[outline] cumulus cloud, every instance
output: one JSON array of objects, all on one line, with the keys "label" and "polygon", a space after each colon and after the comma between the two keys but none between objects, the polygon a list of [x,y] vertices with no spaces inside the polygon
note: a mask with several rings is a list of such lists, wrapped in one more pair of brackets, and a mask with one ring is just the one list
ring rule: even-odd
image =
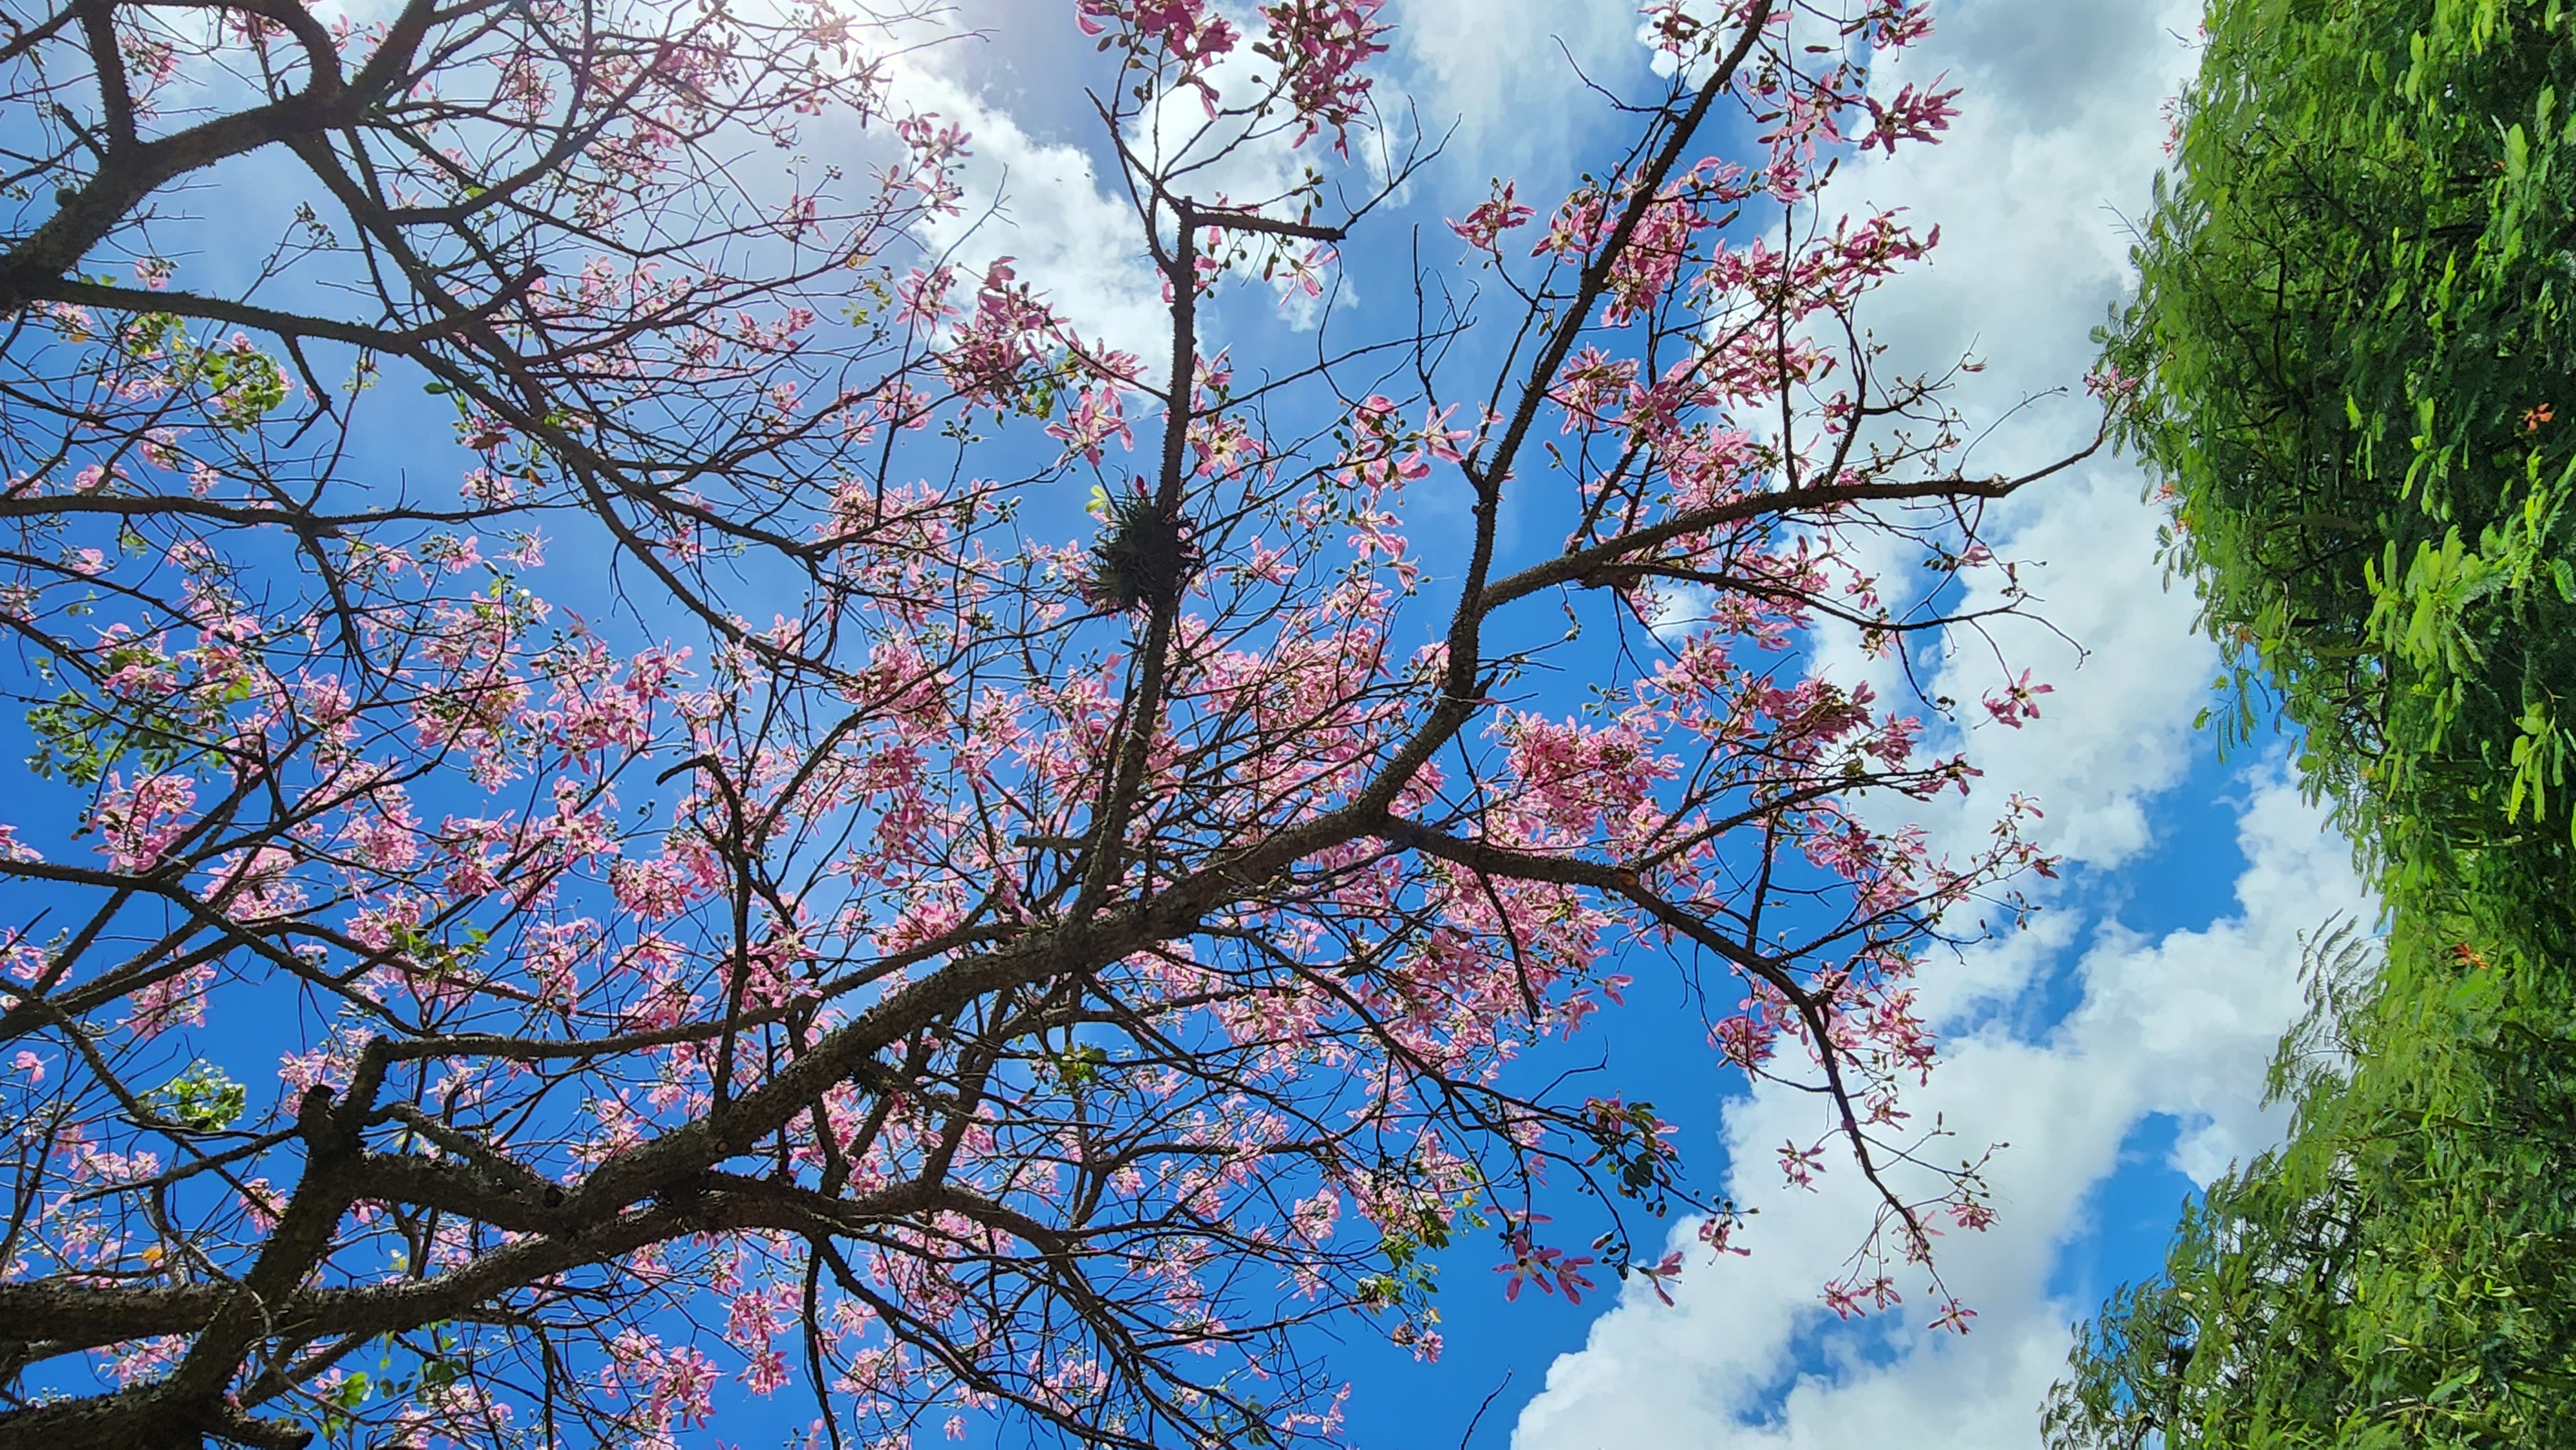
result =
[{"label": "cumulus cloud", "polygon": [[1885,1318],[1841,1327],[1814,1300],[1818,1266],[1834,1263],[1865,1231],[1874,1203],[1853,1175],[1827,1175],[1814,1193],[1782,1187],[1763,1150],[1815,1130],[1814,1104],[1790,1093],[1759,1092],[1731,1106],[1724,1131],[1739,1170],[1731,1189],[1753,1209],[1755,1255],[1686,1273],[1669,1309],[1637,1290],[1594,1324],[1584,1350],[1558,1359],[1514,1435],[1518,1450],[1656,1450],[1668,1446],[1860,1447],[1888,1442],[1981,1448],[2033,1441],[2036,1407],[2066,1354],[2066,1327],[2085,1307],[2049,1294],[2059,1249],[2088,1230],[2088,1198],[2116,1167],[2123,1143],[2152,1114],[2172,1114],[2184,1128],[2170,1163],[2200,1180],[2278,1134],[2253,1092],[2279,1031],[2298,1006],[2298,939],[2336,912],[2367,913],[2345,849],[2276,770],[2251,797],[2239,833],[2249,865],[2237,884],[2235,913],[2201,930],[2174,932],[2152,942],[2111,927],[2079,942],[2069,916],[1988,950],[2040,957],[2080,947],[2081,1005],[2045,1036],[2025,1041],[1998,1023],[1957,1040],[1914,1109],[2010,1142],[1987,1169],[2002,1223],[1987,1235],[1953,1234],[1941,1243],[1946,1284],[1980,1312],[1975,1331],[1964,1338],[1923,1333],[1923,1306],[1908,1303]]},{"label": "cumulus cloud", "polygon": [[[2119,0],[1993,0],[1939,11],[1946,28],[1874,79],[1885,90],[1942,76],[1965,89],[1962,116],[1942,145],[1869,159],[1840,191],[1843,205],[1900,209],[1919,227],[1939,226],[1943,239],[1928,263],[1876,295],[1865,319],[1901,371],[1934,371],[1970,354],[1987,366],[1953,395],[1978,440],[1964,464],[1968,473],[2018,473],[2077,451],[2092,439],[2100,413],[2080,387],[2095,354],[2090,333],[2128,289],[2126,216],[2141,208],[2162,154],[2158,104],[2180,84],[2194,57],[2168,30],[2194,7]],[[2020,561],[2044,623],[2006,621],[1995,630],[1996,649],[1955,637],[1936,689],[1970,705],[2003,681],[2002,660],[2054,685],[2043,719],[2018,732],[1984,724],[1968,731],[1967,748],[1995,785],[2038,796],[2051,812],[2042,840],[2081,864],[2113,867],[2146,847],[2144,800],[2177,780],[2188,759],[2187,730],[2216,664],[2211,647],[2193,631],[2189,595],[2166,592],[2154,549],[2157,520],[2131,463],[2105,454],[2010,501],[1990,516],[1997,554]],[[1987,575],[1966,599],[1971,609],[1995,603],[2003,581]]]},{"label": "cumulus cloud", "polygon": [[[972,155],[962,168],[960,214],[935,220],[925,234],[968,279],[1001,257],[1089,339],[1137,354],[1158,379],[1169,364],[1170,331],[1161,278],[1147,253],[1136,203],[1114,168],[1095,159],[1108,145],[1097,115],[1064,113],[1061,96],[1012,84],[1025,69],[1062,69],[1064,33],[1073,30],[1062,7],[1033,9],[1015,0],[993,12],[1006,23],[970,32],[955,13],[918,22],[888,64],[895,108],[934,113],[972,133]],[[1298,138],[1297,129],[1274,118],[1209,119],[1197,91],[1182,86],[1150,103],[1125,139],[1138,155],[1185,174],[1187,191],[1198,201],[1272,206],[1304,187],[1309,169],[1335,170],[1325,139]],[[1267,63],[1246,42],[1206,71],[1206,79],[1221,95],[1249,96]],[[1300,292],[1281,298],[1290,326],[1313,327],[1322,307]],[[1224,346],[1222,315],[1203,316],[1209,351]],[[1335,278],[1340,304],[1355,300],[1347,281]],[[1374,170],[1363,156],[1354,178],[1366,178]],[[1077,132],[1089,145],[1062,139]]]},{"label": "cumulus cloud", "polygon": [[[1763,1211],[1748,1237],[1757,1254],[1687,1276],[1672,1309],[1634,1292],[1597,1322],[1583,1351],[1560,1358],[1514,1435],[1520,1450],[1719,1445],[1863,1446],[1885,1441],[1977,1448],[2034,1442],[2037,1407],[2085,1304],[2051,1296],[2064,1252],[2090,1235],[2095,1201],[2144,1127],[2167,1114],[2179,1129],[2166,1165],[2201,1183],[2275,1138],[2281,1123],[2257,1110],[2263,1063],[2297,1005],[2298,938],[2338,913],[2371,915],[2347,851],[2271,762],[2247,778],[2237,830],[2247,863],[2224,919],[2150,940],[2086,914],[2151,848],[2151,808],[2185,776],[2215,659],[2186,596],[2166,592],[2153,548],[2157,519],[2132,465],[2102,455],[1990,516],[1997,553],[2021,561],[2045,625],[2004,620],[1988,645],[1962,636],[1929,661],[1934,690],[1968,705],[2024,666],[2055,686],[2043,718],[2018,731],[1970,722],[1956,741],[1987,774],[1980,797],[1927,820],[1937,839],[1970,848],[2005,790],[2029,793],[2049,812],[2039,836],[2096,889],[2063,892],[2034,929],[1925,974],[1924,1007],[1948,1033],[1948,1055],[1912,1108],[1983,1142],[2009,1141],[1988,1170],[2001,1220],[1993,1232],[1943,1240],[1944,1279],[1982,1316],[1966,1338],[1925,1333],[1923,1305],[1845,1327],[1818,1303],[1815,1286],[1864,1234],[1873,1204],[1849,1172],[1812,1194],[1781,1187],[1771,1152],[1818,1129],[1812,1100],[1766,1087],[1729,1105],[1724,1133],[1736,1199]],[[1944,237],[1930,264],[1888,289],[1868,319],[1901,368],[1934,368],[1971,352],[1989,365],[1957,399],[1981,434],[1971,471],[2015,472],[2083,446],[2098,416],[2079,391],[2094,350],[2088,335],[2127,288],[2127,219],[2143,207],[2166,133],[2159,106],[2191,68],[2189,0],[1987,0],[1940,7],[1945,29],[1879,81],[1961,84],[1964,113],[1943,145],[1861,165],[1839,189],[1843,203],[1900,207]],[[2070,984],[2078,1006],[2036,1030],[2027,1012],[1999,1011],[2049,984]],[[1991,603],[2000,581],[1987,579],[1964,602]]]},{"label": "cumulus cloud", "polygon": [[966,191],[958,216],[940,219],[927,233],[967,278],[978,277],[996,258],[1012,257],[1017,275],[1047,297],[1085,336],[1160,363],[1170,351],[1159,278],[1145,257],[1135,209],[1124,195],[1105,189],[1090,156],[1079,146],[1035,137],[1002,107],[988,102],[967,75],[977,59],[972,43],[934,46],[909,52],[893,67],[892,96],[899,107],[935,113],[972,133],[972,154],[960,179]]}]

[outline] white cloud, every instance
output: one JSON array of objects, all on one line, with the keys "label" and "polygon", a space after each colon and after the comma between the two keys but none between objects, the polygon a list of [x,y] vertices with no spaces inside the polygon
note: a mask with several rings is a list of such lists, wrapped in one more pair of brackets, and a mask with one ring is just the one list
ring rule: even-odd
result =
[{"label": "white cloud", "polygon": [[[1170,320],[1162,297],[1163,279],[1150,262],[1136,206],[1120,177],[1101,175],[1092,150],[1033,130],[1018,113],[1050,98],[1011,92],[1007,79],[1020,69],[1064,63],[1050,42],[1020,32],[1039,20],[1022,14],[996,39],[982,31],[966,32],[960,16],[922,23],[948,36],[947,43],[912,46],[890,63],[892,99],[897,108],[933,112],[972,133],[972,156],[963,167],[960,215],[937,219],[924,231],[971,282],[996,258],[1012,257],[1017,276],[1051,301],[1088,339],[1135,353],[1158,380],[1170,362]],[[1239,121],[1210,126],[1197,91],[1184,87],[1159,97],[1130,130],[1136,153],[1185,170],[1184,189],[1197,200],[1253,205],[1277,201],[1301,187],[1307,167],[1334,169],[1324,138],[1297,145],[1294,128],[1276,125],[1248,137]],[[1246,43],[1208,70],[1208,80],[1224,95],[1248,94],[1252,76],[1268,66]],[[1290,326],[1313,327],[1322,310],[1300,294],[1282,310]],[[1105,147],[1096,116],[1055,117]],[[1221,314],[1206,314],[1202,350],[1224,347]],[[1355,300],[1347,282],[1338,282],[1341,306]]]},{"label": "white cloud", "polygon": [[[1739,1201],[1755,1208],[1752,1258],[1693,1264],[1669,1309],[1637,1289],[1595,1324],[1583,1351],[1559,1359],[1514,1436],[1518,1450],[1658,1450],[1667,1446],[1861,1447],[1901,1435],[1908,1444],[1982,1449],[2034,1440],[2036,1407],[2066,1354],[2066,1325],[2086,1309],[2047,1292],[2060,1248],[2087,1231],[2087,1195],[2114,1170],[2123,1140],[2151,1114],[2173,1114],[2185,1125],[2172,1164],[2200,1180],[2278,1133],[2253,1094],[2280,1028],[2297,1008],[2298,937],[2335,913],[2368,910],[2345,848],[2275,769],[2244,811],[2239,838],[2250,863],[2237,884],[2237,914],[2200,931],[2177,931],[2151,943],[2112,928],[2095,935],[2078,965],[2082,1004],[2040,1041],[2021,1040],[1999,1023],[1957,1041],[1914,1108],[2010,1143],[1987,1170],[2003,1222],[1987,1235],[1953,1234],[1941,1243],[1945,1281],[1981,1315],[1966,1338],[1924,1333],[1921,1304],[1839,1329],[1814,1299],[1819,1272],[1859,1240],[1874,1205],[1852,1174],[1828,1174],[1814,1193],[1781,1187],[1766,1148],[1815,1131],[1815,1104],[1799,1094],[1762,1091],[1731,1106],[1725,1127]],[[2000,954],[2048,955],[2075,945],[2071,921],[1987,949]],[[1802,1340],[1820,1337],[1825,1371],[1796,1374]]]},{"label": "white cloud", "polygon": [[1581,106],[1578,71],[1616,85],[1638,70],[1635,4],[1609,3],[1568,4],[1563,0],[1413,0],[1390,10],[1398,25],[1396,37],[1425,135],[1448,139],[1474,166],[1501,170],[1559,165],[1578,130],[1563,123],[1571,107]]},{"label": "white cloud", "polygon": [[[2089,1202],[2118,1166],[2122,1144],[2159,1113],[2179,1120],[2171,1165],[2201,1182],[2274,1138],[2281,1124],[2257,1110],[2263,1064],[2297,1005],[2297,938],[2339,911],[2369,917],[2347,850],[2270,764],[2250,781],[2238,831],[2247,860],[2228,919],[2149,941],[2112,925],[2092,926],[2064,899],[2032,930],[1924,974],[1924,1008],[1953,1034],[1931,1086],[1910,1105],[1924,1121],[1937,1111],[1975,1145],[2010,1141],[1988,1172],[2002,1220],[1992,1232],[1943,1240],[1944,1278],[1982,1317],[1967,1338],[1927,1333],[1919,1301],[1886,1320],[1837,1329],[1815,1289],[1865,1232],[1871,1205],[1848,1170],[1813,1195],[1781,1187],[1770,1150],[1818,1131],[1812,1099],[1766,1088],[1730,1105],[1724,1134],[1738,1202],[1767,1207],[1748,1237],[1757,1255],[1686,1276],[1672,1309],[1637,1291],[1597,1322],[1584,1350],[1560,1358],[1515,1432],[1519,1450],[1649,1450],[1666,1445],[1869,1446],[1901,1436],[1908,1444],[1977,1447],[2034,1443],[2038,1402],[2065,1359],[2067,1325],[2089,1306],[2049,1295],[2062,1251],[2091,1232]],[[1946,29],[1879,80],[1961,84],[1964,114],[1943,144],[1857,168],[1839,202],[1901,206],[1944,237],[1930,264],[1890,287],[1866,319],[1906,369],[1936,367],[1972,350],[1990,365],[1957,400],[1984,427],[1971,471],[2016,471],[2083,445],[2097,417],[2083,398],[2016,405],[2079,382],[2095,352],[2087,334],[2128,286],[2124,216],[2141,211],[2166,131],[2158,107],[2189,71],[2190,0],[1987,0],[1940,7]],[[2109,885],[2151,845],[2148,808],[2184,776],[2214,660],[2187,595],[2165,592],[2139,475],[2127,461],[2102,457],[2001,507],[1989,519],[1998,554],[2020,560],[2051,630],[2007,620],[1995,632],[2005,658],[2055,686],[2043,718],[2018,731],[1972,725],[1962,743],[1986,774],[1979,796],[1926,822],[1954,850],[1972,847],[2004,791],[2029,792],[2049,811],[2039,839]],[[1992,651],[1952,640],[1932,684],[1968,707],[2003,680]],[[2023,1013],[1991,1011],[2054,979],[2074,982],[2081,1004],[2034,1037]]]},{"label": "white cloud", "polygon": [[964,76],[976,55],[971,41],[912,52],[894,71],[892,92],[898,106],[936,113],[973,133],[972,158],[964,166],[961,214],[927,228],[932,243],[945,248],[970,283],[997,257],[1014,257],[1017,276],[1048,298],[1087,338],[1139,354],[1160,374],[1169,357],[1169,326],[1161,301],[1160,280],[1147,260],[1135,210],[1124,196],[1104,189],[1089,155],[1078,146],[1035,139],[1006,111],[988,102]]},{"label": "white cloud", "polygon": [[[2082,448],[2093,436],[2099,412],[2079,387],[2096,351],[2088,335],[2129,287],[2123,212],[2141,208],[2162,154],[2158,104],[2180,84],[2193,58],[2164,28],[2194,7],[2119,0],[1992,0],[1940,10],[1946,29],[1874,79],[1884,89],[1945,75],[1964,89],[1962,115],[1942,145],[1874,158],[1857,169],[1836,204],[1902,208],[1918,227],[1940,226],[1943,239],[1927,264],[1881,291],[1863,317],[1901,371],[1933,371],[1971,353],[1988,365],[1953,396],[1981,436],[1964,471],[2017,473]],[[2215,667],[2214,650],[2193,631],[2189,594],[2165,592],[2154,549],[2157,514],[2140,500],[2141,479],[2130,462],[2104,454],[2011,500],[1990,516],[1997,554],[2034,565],[2021,573],[2048,627],[2007,620],[1994,631],[2005,659],[2055,687],[2042,718],[2021,731],[1976,725],[1966,746],[1993,788],[2025,791],[2050,811],[2040,839],[2077,862],[2107,868],[2147,845],[2144,800],[2175,782],[2188,760],[2188,727]],[[1936,686],[1967,708],[2005,680],[1992,651],[1958,640]],[[2001,580],[1986,577],[1966,603],[1993,604]],[[1952,818],[1954,833],[1981,829],[1974,818]]]}]

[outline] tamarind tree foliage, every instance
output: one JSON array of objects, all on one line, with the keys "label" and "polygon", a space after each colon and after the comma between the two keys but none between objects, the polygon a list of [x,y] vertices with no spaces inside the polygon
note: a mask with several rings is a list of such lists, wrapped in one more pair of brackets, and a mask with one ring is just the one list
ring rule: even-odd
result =
[{"label": "tamarind tree foliage", "polygon": [[[1370,1334],[1437,1354],[1436,1260],[1473,1252],[1479,1293],[1691,1272],[1658,1219],[1696,1213],[1712,1259],[1737,1225],[1612,1072],[1525,1080],[1510,1065],[1656,971],[1696,988],[1717,1062],[1810,1087],[1820,1115],[1783,1170],[1866,1174],[1884,1209],[1824,1292],[1847,1311],[1930,1290],[1927,1317],[1965,1327],[1931,1260],[1936,1232],[1988,1221],[1976,1166],[1902,1105],[1934,1057],[1908,981],[1927,954],[2013,916],[2015,879],[2045,868],[2010,801],[1973,858],[1939,857],[1905,812],[1974,774],[1919,745],[1930,710],[1827,677],[1808,643],[1829,622],[1883,656],[1953,627],[1986,505],[2051,472],[1969,477],[1939,380],[1889,371],[1859,318],[1865,295],[1932,245],[1894,214],[1838,214],[1821,194],[1843,156],[1933,140],[1954,92],[1869,90],[1870,68],[1926,31],[1915,0],[1757,0],[1644,14],[1673,79],[1611,112],[1632,134],[1562,198],[1478,189],[1422,237],[1371,234],[1372,211],[1437,175],[1378,112],[1393,9],[1372,0],[1079,0],[1061,17],[1169,327],[1147,358],[1094,337],[1004,260],[962,269],[952,253],[972,135],[903,101],[901,58],[955,29],[892,0],[410,0],[362,15],[283,0],[78,0],[6,12],[0,64],[0,630],[32,779],[0,806],[1,1442],[15,1446],[668,1444],[703,1433],[719,1394],[804,1398],[817,1445],[1024,1430],[1090,1446],[1224,1446],[1331,1437],[1339,1414],[1321,1338]],[[1305,366],[1250,368],[1210,340],[1236,292],[1334,296],[1335,252],[1414,250],[1412,294],[1322,319]],[[1595,1222],[1555,1224],[1533,1207],[1540,1177],[1594,1191]],[[1295,161],[1276,195],[1223,189],[1245,156]],[[223,1037],[272,1045],[274,1076],[206,1055]],[[1984,702],[2007,725],[2035,712],[2026,673]],[[249,194],[293,204],[274,237]]]},{"label": "tamarind tree foliage", "polygon": [[2296,1107],[2292,1137],[2188,1206],[2162,1276],[2119,1291],[2085,1333],[2046,1413],[2056,1446],[2531,1446],[2576,1441],[2576,836],[2568,770],[2576,680],[2576,406],[2569,307],[2576,280],[2576,19],[2559,0],[2217,0],[2201,72],[2180,109],[2176,170],[2139,247],[2143,294],[2111,336],[2105,367],[2133,385],[2122,426],[2172,499],[2174,564],[2193,579],[2241,690],[2228,727],[2246,732],[2265,684],[2302,737],[2305,778],[2341,813],[2385,897],[2388,932],[2376,949],[2346,923],[2311,942],[2312,1014],[2283,1044],[2271,1085]]}]

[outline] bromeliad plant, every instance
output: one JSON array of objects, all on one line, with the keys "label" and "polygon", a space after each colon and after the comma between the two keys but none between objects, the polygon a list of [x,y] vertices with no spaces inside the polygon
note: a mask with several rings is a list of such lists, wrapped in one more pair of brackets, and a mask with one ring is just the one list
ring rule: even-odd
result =
[{"label": "bromeliad plant", "polygon": [[[1947,94],[1867,95],[1868,65],[1923,33],[1919,2],[1758,0],[1649,14],[1678,79],[1642,103],[1634,143],[1541,217],[1505,182],[1455,222],[1473,295],[1427,278],[1411,334],[1326,340],[1318,367],[1254,386],[1204,343],[1211,297],[1254,273],[1314,295],[1370,210],[1335,157],[1378,145],[1371,66],[1395,17],[1370,0],[1076,5],[1102,49],[1099,106],[1168,301],[1169,351],[1150,364],[1083,334],[1004,261],[963,277],[941,246],[972,138],[902,103],[901,61],[933,21],[817,3],[767,9],[617,0],[411,2],[367,23],[262,0],[178,7],[78,0],[0,40],[13,211],[0,236],[0,617],[39,775],[0,830],[9,1169],[0,1307],[0,1438],[17,1444],[666,1442],[707,1420],[721,1385],[812,1397],[819,1439],[882,1441],[928,1423],[1006,1414],[1093,1446],[1234,1444],[1330,1433],[1335,1397],[1300,1327],[1335,1319],[1437,1353],[1430,1256],[1469,1233],[1499,1237],[1512,1279],[1575,1295],[1606,1269],[1664,1285],[1683,1263],[1631,1240],[1667,1210],[1730,1234],[1647,1106],[1520,1081],[1511,1060],[1655,970],[1697,983],[1725,1058],[1817,1090],[1820,1134],[1785,1166],[1867,1174],[1885,1211],[1828,1295],[1883,1303],[1941,1223],[1983,1224],[1973,1168],[1943,1169],[1900,1101],[1934,1056],[1906,981],[1923,955],[2039,859],[2005,816],[1984,853],[1946,861],[1869,799],[1965,789],[1971,770],[1918,752],[1919,718],[1818,673],[1802,642],[1833,621],[1883,653],[1939,627],[1954,575],[1986,564],[1979,511],[2037,478],[1965,477],[1934,385],[1887,374],[1854,317],[1867,291],[1930,244],[1894,216],[1836,217],[1818,195],[1843,150],[1929,139]],[[228,161],[292,175],[310,203],[249,271],[167,262],[217,246],[175,193]],[[422,389],[455,413],[461,478],[374,463]],[[1596,1247],[1573,1254],[1531,1199],[1545,1170],[1600,1192]],[[1282,152],[1312,165],[1280,196],[1195,193],[1221,160]],[[1891,541],[1936,562],[1916,595],[1871,573]],[[745,159],[828,139],[869,173]],[[1053,517],[1046,485],[1091,477],[1104,518]],[[1515,555],[1506,516],[1562,530],[1562,546]],[[1546,670],[1593,691],[1571,714],[1533,694]],[[1427,550],[1406,536],[1426,508],[1458,520]],[[1358,371],[1410,356],[1409,390]]]}]

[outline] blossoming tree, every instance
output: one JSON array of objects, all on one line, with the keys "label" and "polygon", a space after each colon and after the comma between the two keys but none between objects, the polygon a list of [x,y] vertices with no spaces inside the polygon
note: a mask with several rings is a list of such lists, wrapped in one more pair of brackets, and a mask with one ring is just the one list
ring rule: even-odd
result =
[{"label": "blossoming tree", "polygon": [[[1437,1353],[1431,1258],[1459,1240],[1501,1245],[1504,1296],[1687,1271],[1655,1220],[1694,1211],[1712,1249],[1733,1231],[1644,1105],[1521,1079],[1514,1053],[1577,1029],[1642,970],[1690,979],[1723,1059],[1816,1090],[1817,1137],[1782,1149],[1786,1173],[1859,1172],[1884,1200],[1878,1230],[1825,1287],[1839,1308],[1886,1304],[1941,1225],[1983,1225],[1978,1181],[1899,1106],[1934,1055],[1906,984],[1919,959],[2035,867],[2013,802],[1974,859],[1938,859],[1896,806],[1970,784],[1963,761],[1919,753],[1917,715],[1819,672],[1819,628],[1908,660],[1986,554],[1979,510],[2038,477],[1966,477],[1936,380],[1890,374],[1855,317],[1864,293],[1930,245],[1895,215],[1838,216],[1819,195],[1842,155],[1930,139],[1950,95],[1869,90],[1868,66],[1924,33],[1918,0],[1755,0],[1646,14],[1673,81],[1636,107],[1633,145],[1541,211],[1509,182],[1453,208],[1456,264],[1427,264],[1400,335],[1324,326],[1313,366],[1255,377],[1211,343],[1220,295],[1261,280],[1319,299],[1379,199],[1438,175],[1391,154],[1371,70],[1397,17],[1374,0],[1078,0],[1065,32],[1098,41],[1100,120],[1168,303],[1168,351],[1142,358],[1087,335],[1003,261],[962,271],[941,247],[973,138],[904,104],[899,62],[930,22],[821,1],[410,0],[365,23],[285,0],[73,0],[0,36],[11,220],[0,224],[0,618],[35,782],[0,821],[0,1108],[9,1129],[0,1340],[0,1439],[53,1446],[668,1442],[705,1422],[720,1384],[810,1399],[817,1440],[877,1443],[1005,1415],[1099,1446],[1252,1444],[1331,1432],[1335,1385],[1301,1328],[1331,1319]],[[258,244],[208,180],[307,196],[285,234]],[[1230,159],[1288,155],[1302,178],[1276,196],[1217,192]],[[1597,1192],[1597,1223],[1551,1223],[1532,1195],[1543,1174]],[[384,441],[451,406],[460,467]],[[1985,703],[2015,725],[2042,689],[2021,675]],[[1460,523],[1426,547],[1405,520],[1435,503]],[[278,1080],[205,1055],[260,1042]],[[1562,541],[1516,554],[1508,521]]]}]

